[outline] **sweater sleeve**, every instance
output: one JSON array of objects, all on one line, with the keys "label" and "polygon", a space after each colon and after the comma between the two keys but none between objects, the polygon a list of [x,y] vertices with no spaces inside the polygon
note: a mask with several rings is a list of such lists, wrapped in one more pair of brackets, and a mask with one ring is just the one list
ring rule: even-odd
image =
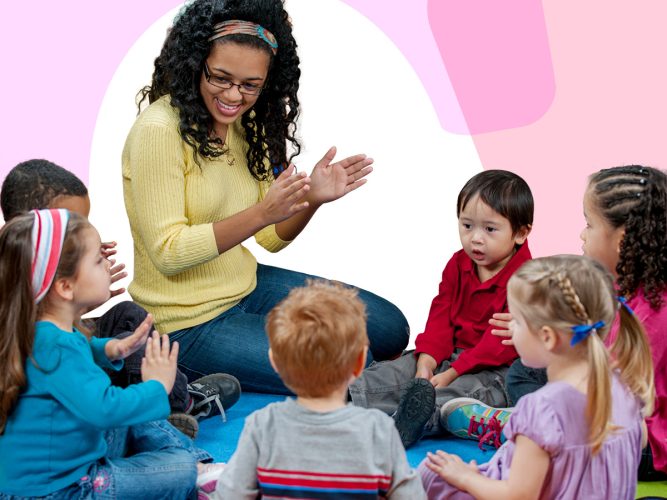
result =
[{"label": "sweater sleeve", "polygon": [[257,476],[257,468],[259,456],[259,441],[255,435],[256,421],[254,415],[250,415],[247,419],[237,445],[236,450],[218,479],[215,492],[212,498],[221,500],[226,499],[253,500],[259,497],[259,490]]},{"label": "sweater sleeve", "polygon": [[417,336],[415,354],[425,353],[432,356],[438,364],[452,355],[454,348],[454,335],[453,326],[450,319],[450,312],[456,287],[455,278],[458,274],[455,256],[448,263],[443,271],[438,294],[432,302],[424,332]]},{"label": "sweater sleeve", "polygon": [[113,338],[103,338],[94,337],[90,339],[90,345],[94,360],[97,365],[103,368],[111,369],[115,371],[119,371],[123,368],[124,364],[123,360],[110,361],[105,352],[105,345]]},{"label": "sweater sleeve", "polygon": [[[485,368],[509,365],[518,355],[514,347],[502,344],[503,338],[492,334],[490,331],[496,327],[489,325],[478,342],[474,347],[464,350],[459,356],[451,365],[456,371],[459,376],[470,372],[477,372]],[[507,305],[506,303],[500,312],[507,312]]]},{"label": "sweater sleeve", "polygon": [[166,418],[170,410],[167,395],[161,383],[152,381],[131,385],[125,389],[112,386],[109,378],[103,370],[94,363],[89,345],[83,337],[58,339],[53,345],[53,352],[48,354],[54,368],[45,372],[42,380],[48,392],[66,408],[79,418],[101,429],[131,425],[157,419]]},{"label": "sweater sleeve", "polygon": [[135,209],[134,226],[140,235],[150,259],[160,272],[169,276],[174,275],[218,257],[218,253],[212,223],[189,225],[185,212],[185,175],[184,144],[177,129],[165,123],[148,122],[136,125],[132,133],[132,143],[128,159],[130,182],[130,191]]},{"label": "sweater sleeve", "polygon": [[[255,234],[255,239],[257,243],[268,251],[274,253],[281,250],[290,244],[292,240],[287,241],[280,238],[277,234],[275,228],[275,223],[262,229]],[[270,187],[271,183],[267,181],[263,181],[259,183],[259,201],[263,200],[267,192]]]}]

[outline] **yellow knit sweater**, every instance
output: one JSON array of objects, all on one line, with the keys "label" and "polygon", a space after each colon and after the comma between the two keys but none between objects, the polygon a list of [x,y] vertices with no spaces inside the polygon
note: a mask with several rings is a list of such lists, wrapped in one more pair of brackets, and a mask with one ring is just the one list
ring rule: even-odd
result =
[{"label": "yellow knit sweater", "polygon": [[[262,199],[269,187],[269,182],[258,182],[248,171],[246,157],[247,146],[240,120],[229,127],[226,139],[227,153],[214,160],[199,158],[200,166],[194,162],[193,151],[180,137],[178,111],[171,106],[169,97],[163,97],[149,106],[137,119],[127,138],[122,156],[124,199],[134,242],[134,276],[129,288],[130,294],[137,303],[153,314],[157,328],[163,334],[204,323],[232,307],[256,288],[256,262],[253,255],[240,244],[219,255],[217,249],[212,224],[246,209]],[[289,243],[278,238],[274,226],[268,226],[255,235],[256,241],[270,252],[279,251]]]}]

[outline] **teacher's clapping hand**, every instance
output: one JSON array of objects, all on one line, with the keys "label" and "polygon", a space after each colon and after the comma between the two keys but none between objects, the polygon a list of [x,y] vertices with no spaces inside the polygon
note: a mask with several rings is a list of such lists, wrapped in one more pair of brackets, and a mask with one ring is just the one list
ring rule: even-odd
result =
[{"label": "teacher's clapping hand", "polygon": [[366,183],[365,177],[373,171],[372,164],[374,160],[363,154],[354,155],[331,164],[336,154],[336,148],[332,146],[315,166],[311,174],[311,188],[307,198],[312,205],[317,206],[338,199]]}]

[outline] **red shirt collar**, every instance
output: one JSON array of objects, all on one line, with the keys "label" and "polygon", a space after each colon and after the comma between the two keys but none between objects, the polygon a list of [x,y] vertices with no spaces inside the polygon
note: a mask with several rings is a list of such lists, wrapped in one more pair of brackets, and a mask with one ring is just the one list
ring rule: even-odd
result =
[{"label": "red shirt collar", "polygon": [[481,284],[475,270],[475,265],[472,259],[466,254],[464,250],[461,250],[461,259],[460,264],[462,272],[470,274],[472,279],[479,283],[481,288],[489,288],[493,286],[497,286],[506,287],[507,283],[516,270],[525,262],[532,258],[528,245],[527,239],[524,244],[519,247],[516,252],[502,269],[496,275]]}]

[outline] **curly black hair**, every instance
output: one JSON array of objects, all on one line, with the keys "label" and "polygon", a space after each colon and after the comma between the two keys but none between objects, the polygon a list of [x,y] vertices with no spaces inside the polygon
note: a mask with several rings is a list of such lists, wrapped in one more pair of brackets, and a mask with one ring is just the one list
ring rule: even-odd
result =
[{"label": "curly black hair", "polygon": [[[172,106],[178,109],[180,116],[180,134],[184,141],[194,148],[196,162],[198,154],[206,158],[216,158],[225,152],[222,140],[210,136],[212,118],[200,95],[199,85],[205,62],[214,43],[232,42],[264,50],[271,58],[267,81],[255,105],[241,117],[248,147],[247,160],[249,172],[258,180],[266,180],[270,174],[277,176],[294,157],[300,153],[301,146],[296,137],[296,121],[299,111],[298,91],[300,74],[297,45],[292,33],[291,23],[281,0],[196,0],[184,7],[174,21],[155,64],[151,86],[141,90],[138,95],[138,106],[147,96],[150,103],[165,95],[170,95]],[[234,34],[209,42],[208,38],[213,34],[213,28],[217,23],[233,19],[254,22],[269,30],[275,36],[278,46],[277,55],[273,55],[268,44],[251,35]],[[291,143],[293,153],[287,159],[287,140]],[[279,167],[270,170],[266,166]]]},{"label": "curly black hair", "polygon": [[638,165],[628,165],[601,170],[590,177],[589,191],[592,195],[592,199],[604,219],[614,228],[624,227],[624,231],[617,268],[619,292],[622,296],[629,297],[635,294],[639,287],[643,287],[645,296],[653,309],[658,310],[662,305],[661,293],[667,288],[667,176],[663,171],[650,167]]},{"label": "curly black hair", "polygon": [[34,209],[45,209],[58,196],[86,196],[88,191],[85,185],[75,174],[47,160],[41,159],[33,159],[18,164],[10,171],[3,182],[0,194],[0,204],[5,222],[24,212]]}]

